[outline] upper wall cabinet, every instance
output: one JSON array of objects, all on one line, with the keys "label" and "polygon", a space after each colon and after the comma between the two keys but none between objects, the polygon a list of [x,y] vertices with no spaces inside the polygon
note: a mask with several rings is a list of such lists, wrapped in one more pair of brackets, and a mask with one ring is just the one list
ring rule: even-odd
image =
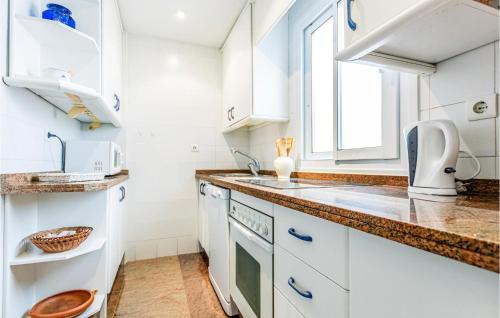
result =
[{"label": "upper wall cabinet", "polygon": [[226,41],[222,50],[223,78],[223,131],[228,132],[242,127],[256,125],[266,122],[279,122],[288,121],[288,19],[281,19],[256,46],[254,39],[255,29],[251,29],[254,24],[253,4],[249,4],[243,11],[234,26]]},{"label": "upper wall cabinet", "polygon": [[[65,7],[71,11],[74,27],[55,21],[42,18],[42,12],[47,9],[47,4],[55,2],[51,0],[11,0],[9,15],[9,61],[8,73],[3,82],[11,86],[27,88],[65,112],[72,118],[91,123],[90,128],[97,128],[102,123],[110,123],[118,127],[121,126],[120,110],[115,100],[103,95],[103,81],[109,81],[111,77],[102,77],[101,68],[102,62],[108,60],[105,55],[119,55],[105,48],[111,40],[108,32],[101,27],[101,21],[105,20],[107,25],[111,15],[109,12],[102,18],[101,0],[57,0],[56,3]],[[115,5],[115,0],[106,0],[104,6]],[[101,31],[107,42],[103,50]],[[121,53],[117,63],[121,63]],[[104,69],[108,68],[108,61]]]},{"label": "upper wall cabinet", "polygon": [[293,4],[294,4],[295,0],[254,0],[254,42],[257,44],[261,42],[263,38],[267,35],[286,14]]},{"label": "upper wall cabinet", "polygon": [[123,31],[119,9],[116,0],[106,0],[102,2],[102,89],[102,96],[107,105],[112,105],[113,109],[117,115],[118,118],[121,122],[123,119],[122,103],[123,95],[123,51],[124,47],[123,42]]},{"label": "upper wall cabinet", "polygon": [[343,0],[338,4],[342,6],[339,10],[339,51],[335,59],[342,61],[350,61],[357,60],[367,63],[380,65],[404,71],[426,74],[434,73],[436,64],[442,61],[499,39],[498,9],[498,0],[376,0]]}]

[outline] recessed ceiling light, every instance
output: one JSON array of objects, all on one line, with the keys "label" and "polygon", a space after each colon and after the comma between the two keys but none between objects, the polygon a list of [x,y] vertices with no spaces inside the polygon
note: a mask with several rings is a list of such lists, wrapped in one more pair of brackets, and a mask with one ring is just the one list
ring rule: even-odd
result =
[{"label": "recessed ceiling light", "polygon": [[176,16],[177,18],[181,20],[185,19],[185,12],[183,11],[179,11],[181,10],[177,11]]}]

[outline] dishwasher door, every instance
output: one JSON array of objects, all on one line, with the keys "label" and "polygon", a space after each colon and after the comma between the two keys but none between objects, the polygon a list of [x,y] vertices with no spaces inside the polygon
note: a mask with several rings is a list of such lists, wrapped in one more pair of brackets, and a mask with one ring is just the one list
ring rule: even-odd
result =
[{"label": "dishwasher door", "polygon": [[209,239],[209,277],[224,310],[230,315],[234,314],[231,303],[229,281],[229,226],[228,219],[230,192],[229,190],[211,185],[208,185],[206,189],[206,205],[208,217]]}]

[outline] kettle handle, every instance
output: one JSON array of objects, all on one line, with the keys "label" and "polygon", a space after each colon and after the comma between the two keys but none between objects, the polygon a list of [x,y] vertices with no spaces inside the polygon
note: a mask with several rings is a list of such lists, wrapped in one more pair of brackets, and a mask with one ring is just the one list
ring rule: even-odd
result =
[{"label": "kettle handle", "polygon": [[432,123],[435,125],[442,131],[445,138],[445,148],[442,156],[441,161],[447,160],[445,159],[452,153],[458,154],[459,150],[459,136],[458,131],[455,125],[450,121],[445,121],[437,120]]}]

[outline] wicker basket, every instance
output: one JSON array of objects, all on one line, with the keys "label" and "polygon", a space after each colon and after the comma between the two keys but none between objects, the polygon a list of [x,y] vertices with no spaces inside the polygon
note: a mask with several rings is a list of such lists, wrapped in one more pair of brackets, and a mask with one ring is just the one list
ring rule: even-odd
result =
[{"label": "wicker basket", "polygon": [[[30,239],[32,243],[45,252],[50,253],[55,253],[67,251],[75,248],[79,246],[82,242],[86,240],[91,233],[93,229],[92,227],[65,227],[61,228],[38,232],[31,235]],[[76,231],[75,234],[59,237],[47,238],[46,236],[49,234],[58,234],[64,231]]]}]

